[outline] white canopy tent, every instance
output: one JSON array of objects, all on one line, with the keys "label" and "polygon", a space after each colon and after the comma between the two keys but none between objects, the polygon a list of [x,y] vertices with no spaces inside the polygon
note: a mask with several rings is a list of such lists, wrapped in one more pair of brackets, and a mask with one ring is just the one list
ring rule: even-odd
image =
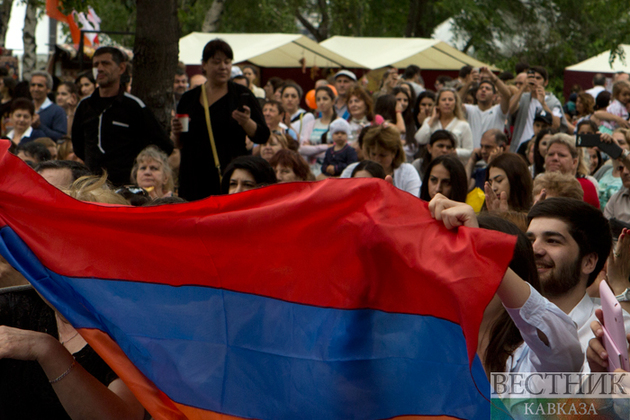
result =
[{"label": "white canopy tent", "polygon": [[488,65],[473,58],[451,46],[439,40],[419,38],[375,38],[335,36],[319,44],[334,52],[358,63],[361,68],[376,69],[388,66],[393,66],[397,68],[404,68],[412,64],[418,65],[424,70],[457,70],[466,65],[477,67],[487,67],[493,70],[499,70],[495,67]]},{"label": "white canopy tent", "polygon": [[201,63],[202,52],[206,43],[216,38],[221,38],[230,45],[234,53],[234,64],[247,61],[257,66],[279,68],[299,68],[303,66],[300,59],[304,58],[304,67],[338,67],[359,68],[361,65],[323,47],[307,37],[299,34],[233,34],[193,32],[179,40],[179,58],[185,65],[197,65]]},{"label": "white canopy tent", "polygon": [[625,63],[617,56],[611,67],[610,60],[611,51],[606,51],[572,66],[566,68],[565,70],[570,71],[596,72],[603,73],[615,73],[621,71],[628,73],[630,73],[630,45],[621,45],[625,55]]}]

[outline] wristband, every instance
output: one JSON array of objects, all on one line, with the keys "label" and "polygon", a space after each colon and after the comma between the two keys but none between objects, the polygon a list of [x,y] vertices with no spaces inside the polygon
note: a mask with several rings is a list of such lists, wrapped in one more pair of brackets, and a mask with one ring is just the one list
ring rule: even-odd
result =
[{"label": "wristband", "polygon": [[49,381],[50,384],[54,384],[60,381],[66,377],[69,374],[76,364],[76,360],[73,360],[72,364],[70,365],[68,369],[55,379]]},{"label": "wristband", "polygon": [[630,301],[630,288],[627,288],[626,290],[619,295],[616,296],[616,298],[618,302],[626,302]]}]

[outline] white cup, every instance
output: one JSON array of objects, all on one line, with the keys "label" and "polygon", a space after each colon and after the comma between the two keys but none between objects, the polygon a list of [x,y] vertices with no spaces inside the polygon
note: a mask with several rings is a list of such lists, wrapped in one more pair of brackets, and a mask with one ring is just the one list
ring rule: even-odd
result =
[{"label": "white cup", "polygon": [[177,114],[177,117],[180,121],[182,125],[182,132],[188,132],[189,130],[189,121],[190,119],[188,114]]}]

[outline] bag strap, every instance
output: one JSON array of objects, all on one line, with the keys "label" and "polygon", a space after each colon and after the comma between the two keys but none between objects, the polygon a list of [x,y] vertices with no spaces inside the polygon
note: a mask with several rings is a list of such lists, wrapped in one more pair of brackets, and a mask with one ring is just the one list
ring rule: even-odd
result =
[{"label": "bag strap", "polygon": [[205,115],[206,123],[213,154],[215,165],[217,169],[220,183],[222,182],[222,174],[221,167],[214,138],[210,117],[207,96],[206,92],[205,83],[200,86],[202,86],[202,92],[203,104]]}]

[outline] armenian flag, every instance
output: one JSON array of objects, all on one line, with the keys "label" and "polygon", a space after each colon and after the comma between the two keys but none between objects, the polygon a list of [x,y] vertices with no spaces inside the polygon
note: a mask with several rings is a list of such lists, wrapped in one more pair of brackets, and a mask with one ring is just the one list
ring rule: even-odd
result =
[{"label": "armenian flag", "polygon": [[8,141],[0,144],[0,252],[80,333],[123,380],[155,419],[355,419],[366,420],[441,416],[485,420],[490,417],[489,384],[475,354],[478,330],[484,309],[495,292],[512,257],[515,239],[497,232],[466,228],[450,231],[431,217],[425,202],[382,181],[373,179],[331,179],[323,182],[279,184],[233,195],[214,197],[191,203],[139,208],[79,202],[55,188],[8,151]]}]

